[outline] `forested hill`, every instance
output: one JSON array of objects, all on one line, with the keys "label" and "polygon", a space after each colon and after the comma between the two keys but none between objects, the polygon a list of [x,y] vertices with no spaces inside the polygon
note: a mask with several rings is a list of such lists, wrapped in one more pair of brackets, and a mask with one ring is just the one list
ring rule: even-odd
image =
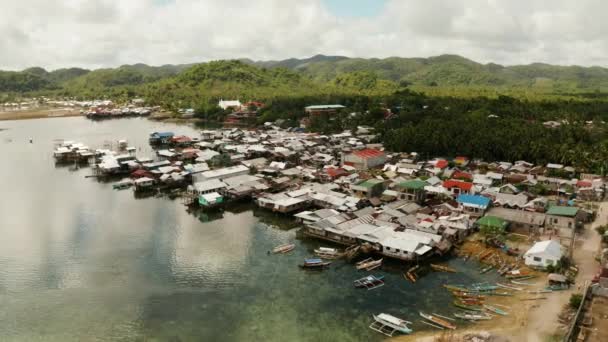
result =
[{"label": "forested hill", "polygon": [[429,86],[501,86],[505,87],[520,86],[534,88],[553,88],[557,91],[573,91],[608,90],[608,69],[600,67],[562,66],[537,63],[527,65],[507,66],[492,63],[483,64],[455,55],[444,55],[426,58],[407,58],[393,57],[382,59],[349,58],[340,56],[328,56],[319,55],[304,59],[289,59],[281,61],[271,61],[249,62],[255,65],[266,67],[284,67],[296,70],[317,81],[328,81],[343,73],[357,71],[374,72],[379,78],[399,82]]},{"label": "forested hill", "polygon": [[[228,91],[227,96],[244,92],[264,97],[277,92],[265,93],[270,88],[278,90],[321,93],[326,91],[359,92],[366,94],[389,93],[398,88],[409,87],[431,94],[460,95],[467,92],[472,96],[484,95],[488,90],[504,94],[531,91],[542,94],[559,95],[584,94],[592,96],[608,91],[608,69],[600,67],[558,66],[538,63],[529,65],[503,66],[496,64],[483,64],[455,55],[447,55],[425,58],[400,58],[370,59],[318,55],[304,59],[288,59],[280,61],[254,61],[246,59],[185,65],[148,66],[144,64],[124,65],[119,67],[93,70],[73,68],[50,71],[37,67],[17,72],[0,70],[0,93],[50,92],[60,95],[81,96],[112,95],[126,91],[139,94],[149,86],[156,88],[190,79],[202,82],[205,89],[221,96],[218,92]],[[204,73],[206,78],[194,77],[192,73]],[[249,87],[262,87],[259,92]]]}]

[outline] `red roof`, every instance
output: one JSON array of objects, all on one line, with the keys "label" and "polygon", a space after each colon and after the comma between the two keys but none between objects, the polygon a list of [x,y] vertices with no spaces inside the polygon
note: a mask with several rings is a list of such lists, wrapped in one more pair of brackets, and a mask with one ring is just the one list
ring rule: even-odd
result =
[{"label": "red roof", "polygon": [[469,173],[464,172],[460,171],[456,171],[452,174],[452,178],[459,179],[467,179],[472,180],[473,178],[473,176]]},{"label": "red roof", "polygon": [[364,150],[354,151],[353,154],[357,156],[365,159],[370,158],[382,156],[384,155],[384,152],[374,149],[362,149]]},{"label": "red roof", "polygon": [[451,180],[444,181],[442,185],[443,185],[444,188],[449,189],[456,187],[462,190],[471,190],[471,189],[473,185],[472,183],[466,182],[450,179]]},{"label": "red roof", "polygon": [[435,166],[436,167],[442,169],[446,168],[448,165],[448,161],[443,159],[441,160],[436,161]]},{"label": "red roof", "polygon": [[326,169],[326,173],[332,178],[339,177],[339,176],[347,174],[346,170],[345,170],[342,168],[335,168],[331,167],[333,168],[328,168]]},{"label": "red roof", "polygon": [[177,136],[170,139],[174,142],[190,142],[191,140],[191,138],[186,136]]},{"label": "red roof", "polygon": [[138,169],[131,173],[131,177],[134,178],[150,177],[151,179],[153,176],[153,174],[147,171],[142,169]]},{"label": "red roof", "polygon": [[578,180],[576,186],[579,187],[591,187],[592,185],[592,183],[588,181]]}]

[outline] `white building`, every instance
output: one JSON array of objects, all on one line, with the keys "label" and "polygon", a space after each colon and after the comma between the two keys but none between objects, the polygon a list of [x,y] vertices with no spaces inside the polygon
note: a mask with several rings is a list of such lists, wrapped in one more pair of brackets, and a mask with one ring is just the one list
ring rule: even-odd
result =
[{"label": "white building", "polygon": [[551,265],[556,265],[563,255],[562,250],[560,243],[554,240],[548,240],[544,241],[538,242],[524,254],[525,264],[529,266],[544,267]]},{"label": "white building", "polygon": [[220,100],[218,104],[218,106],[225,110],[229,108],[240,108],[242,104],[241,103],[239,100],[230,100],[228,101]]}]

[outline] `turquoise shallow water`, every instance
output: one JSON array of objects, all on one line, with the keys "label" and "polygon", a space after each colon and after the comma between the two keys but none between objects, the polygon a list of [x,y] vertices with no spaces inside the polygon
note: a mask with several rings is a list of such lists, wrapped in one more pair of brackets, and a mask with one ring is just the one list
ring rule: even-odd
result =
[{"label": "turquoise shallow water", "polygon": [[[414,322],[414,329],[429,329],[418,322],[418,310],[448,314],[453,311],[450,295],[440,287],[444,283],[469,283],[493,278],[478,273],[476,264],[454,259],[449,263],[464,271],[458,274],[428,273],[416,284],[407,283],[401,275],[402,263],[389,262],[375,273],[385,275],[386,287],[371,291],[353,289],[352,281],[365,275],[344,261],[336,261],[327,272],[302,271],[296,266],[318,246],[328,244],[313,240],[300,240],[296,238],[297,225],[289,218],[270,214],[246,204],[233,207],[220,214],[188,213],[180,201],[163,198],[135,199],[131,191],[114,191],[109,184],[85,178],[91,171],[86,168],[55,167],[51,154],[54,139],[63,138],[80,141],[94,147],[125,138],[144,155],[153,156],[147,144],[147,133],[157,130],[169,130],[192,135],[196,131],[188,126],[156,123],[141,118],[93,122],[78,117],[41,120],[0,122],[0,153],[0,192],[0,336],[1,341],[371,341],[383,337],[367,329],[373,313],[385,312]],[[268,255],[267,251],[279,244],[293,241],[297,244],[296,250],[288,255]]]}]

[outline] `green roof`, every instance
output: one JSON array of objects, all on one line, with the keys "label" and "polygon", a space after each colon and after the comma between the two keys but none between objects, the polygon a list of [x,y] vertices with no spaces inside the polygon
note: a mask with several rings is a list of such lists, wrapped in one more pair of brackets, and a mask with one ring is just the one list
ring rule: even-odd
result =
[{"label": "green roof", "polygon": [[478,225],[491,227],[500,228],[504,228],[506,227],[508,223],[504,220],[501,218],[493,216],[485,216],[480,218],[477,222]]},{"label": "green roof", "polygon": [[416,190],[422,189],[429,184],[423,180],[415,179],[416,180],[411,180],[398,183],[398,186],[409,189]]},{"label": "green roof", "polygon": [[579,209],[577,207],[565,206],[551,206],[547,212],[548,215],[566,216],[571,217],[575,217]]},{"label": "green roof", "polygon": [[378,184],[383,183],[383,181],[382,180],[374,179],[367,179],[369,180],[365,180],[357,184],[357,186],[361,186],[363,187],[370,188]]}]

